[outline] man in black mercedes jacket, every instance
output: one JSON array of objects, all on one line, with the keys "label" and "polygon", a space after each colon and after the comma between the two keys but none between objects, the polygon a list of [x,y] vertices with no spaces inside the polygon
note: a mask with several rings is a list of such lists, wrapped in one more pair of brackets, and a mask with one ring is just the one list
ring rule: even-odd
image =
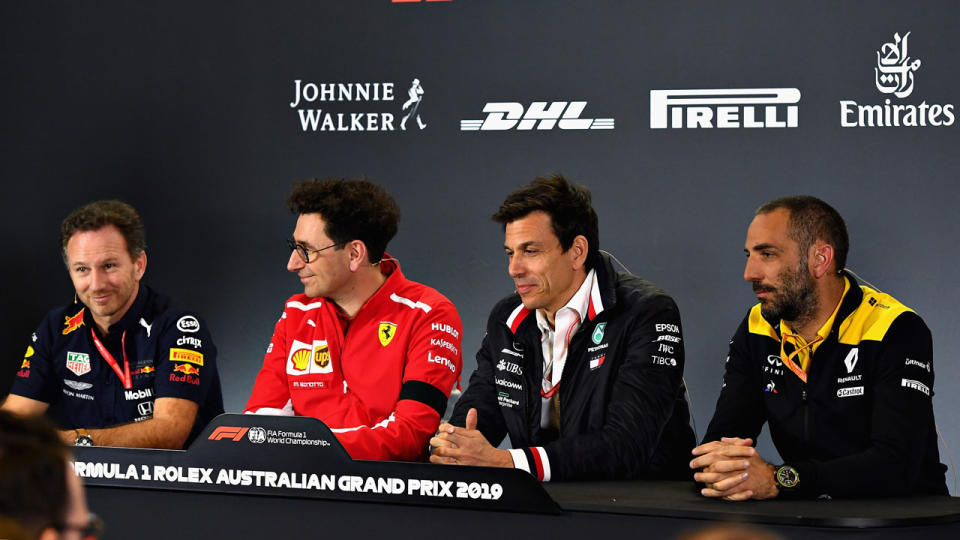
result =
[{"label": "man in black mercedes jacket", "polygon": [[[500,301],[491,312],[475,370],[449,421],[431,441],[433,463],[523,468],[542,481],[584,479],[663,478],[690,478],[686,457],[695,443],[684,393],[683,375],[684,355],[679,312],[672,298],[652,284],[633,275],[615,272],[609,257],[598,252],[598,220],[586,188],[573,186],[563,177],[540,178],[509,195],[492,219],[504,225],[509,272],[517,292]],[[514,449],[495,449],[508,433]]]},{"label": "man in black mercedes jacket", "polygon": [[[750,311],[731,340],[723,386],[712,421],[690,464],[705,496],[737,500],[783,497],[852,497],[921,494],[947,494],[944,465],[940,464],[932,404],[934,378],[931,333],[918,314],[887,294],[859,284],[844,269],[849,243],[844,221],[834,209],[815,197],[800,196],[778,199],[761,206],[749,228],[745,248],[747,255],[744,279],[752,284],[759,301]],[[752,445],[766,421],[773,440],[785,463],[773,465],[761,458]]]}]

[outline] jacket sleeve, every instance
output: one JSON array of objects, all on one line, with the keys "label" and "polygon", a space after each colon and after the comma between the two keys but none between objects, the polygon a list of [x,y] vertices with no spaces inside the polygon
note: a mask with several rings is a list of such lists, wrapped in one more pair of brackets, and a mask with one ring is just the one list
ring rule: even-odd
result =
[{"label": "jacket sleeve", "polygon": [[469,410],[474,407],[478,411],[477,428],[492,446],[497,446],[503,440],[507,432],[505,421],[498,403],[496,386],[494,380],[494,365],[496,352],[489,331],[498,331],[488,326],[488,332],[484,337],[481,347],[476,355],[477,367],[470,377],[467,388],[461,396],[454,408],[449,423],[453,425],[463,427]]},{"label": "jacket sleeve", "polygon": [[724,437],[752,438],[755,442],[765,421],[765,409],[761,390],[759,372],[751,363],[747,347],[748,327],[748,319],[745,318],[730,343],[721,390],[714,413],[702,442],[705,443],[719,440]]},{"label": "jacket sleeve", "polygon": [[429,438],[434,434],[445,411],[450,392],[458,379],[462,368],[461,344],[462,324],[454,306],[446,300],[433,307],[424,317],[410,340],[406,354],[403,380],[398,400],[393,411],[386,418],[370,418],[361,402],[349,390],[345,397],[352,412],[350,416],[362,423],[332,430],[353,459],[400,460],[419,460],[425,457]]},{"label": "jacket sleeve", "polygon": [[245,414],[266,414],[290,416],[294,415],[293,405],[290,396],[286,372],[286,365],[288,348],[286,330],[287,316],[285,311],[276,323],[274,332],[269,342],[262,367],[257,376],[250,396],[244,409]]},{"label": "jacket sleeve", "polygon": [[[211,389],[216,385],[218,377],[216,366],[217,349],[213,341],[206,322],[201,318],[188,312],[181,312],[172,317],[159,336],[155,360],[156,373],[154,387],[156,397],[174,397],[193,401],[200,405],[204,403]],[[179,321],[190,320],[196,323],[196,328],[188,332],[181,330]],[[178,339],[185,337],[193,339],[188,340]]]},{"label": "jacket sleeve", "polygon": [[798,495],[815,496],[826,494],[833,496],[888,496],[911,493],[924,476],[920,474],[925,448],[934,427],[932,401],[934,379],[931,333],[920,317],[907,311],[896,319],[883,338],[874,382],[867,387],[867,392],[872,392],[873,409],[871,413],[871,445],[863,451],[830,460],[805,460],[790,464],[797,469],[800,479]]},{"label": "jacket sleeve", "polygon": [[[616,479],[640,476],[646,472],[660,442],[661,435],[672,415],[681,391],[684,356],[679,311],[670,297],[660,296],[644,311],[639,314],[624,337],[627,350],[612,387],[603,425],[598,431],[562,437],[544,446],[524,449],[531,469],[541,480]],[[676,337],[681,341],[660,341],[664,335]],[[660,343],[669,344],[672,354],[660,349]]]},{"label": "jacket sleeve", "polygon": [[57,394],[62,383],[58,381],[53,365],[53,342],[55,335],[51,328],[53,315],[48,315],[41,323],[34,334],[16,373],[10,393],[51,404],[58,399]]}]

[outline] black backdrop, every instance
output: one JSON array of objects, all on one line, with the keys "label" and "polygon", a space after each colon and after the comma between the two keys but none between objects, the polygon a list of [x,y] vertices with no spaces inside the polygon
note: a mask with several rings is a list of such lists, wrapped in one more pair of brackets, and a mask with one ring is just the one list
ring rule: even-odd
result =
[{"label": "black backdrop", "polygon": [[[301,286],[284,268],[288,253],[283,242],[296,221],[282,206],[292,180],[318,176],[365,176],[391,189],[403,211],[402,229],[389,248],[409,277],[432,285],[455,301],[464,323],[465,368],[469,373],[490,305],[511,289],[502,252],[502,232],[488,219],[506,193],[536,176],[558,171],[590,187],[601,218],[601,244],[637,273],[670,290],[681,306],[687,347],[687,378],[701,435],[717,398],[728,338],[754,299],[742,279],[744,234],[756,206],[777,196],[806,192],[831,201],[846,218],[853,241],[848,266],[924,315],[934,334],[937,380],[935,406],[946,443],[960,449],[960,426],[951,413],[958,408],[957,319],[955,186],[960,168],[958,125],[907,127],[842,127],[841,100],[862,105],[950,105],[959,102],[957,2],[691,2],[454,0],[447,2],[344,0],[284,2],[190,2],[173,0],[144,6],[121,2],[0,2],[0,176],[2,180],[4,248],[0,394],[8,388],[32,329],[47,310],[73,296],[57,247],[58,222],[74,207],[97,198],[123,198],[141,210],[148,227],[148,282],[204,314],[218,346],[227,411],[241,411],[283,301]],[[651,89],[738,89],[798,88],[796,128],[650,128]],[[303,131],[293,100],[296,81],[319,83],[392,83],[393,100],[319,101],[302,107],[335,114],[366,113],[393,114],[392,131]],[[587,102],[579,118],[614,119],[615,129],[462,130],[461,120],[484,120],[486,103],[516,102],[528,113],[534,102]],[[901,59],[890,72],[912,80],[911,94],[902,97],[882,91],[875,75],[882,46],[909,32],[909,61],[922,60],[917,70]],[[412,118],[399,130],[408,89],[416,76],[425,90],[419,111],[424,130]],[[780,104],[773,110],[782,121],[790,104]],[[740,107],[734,123],[746,124],[746,108]],[[766,118],[766,105],[756,105],[757,118]]]}]

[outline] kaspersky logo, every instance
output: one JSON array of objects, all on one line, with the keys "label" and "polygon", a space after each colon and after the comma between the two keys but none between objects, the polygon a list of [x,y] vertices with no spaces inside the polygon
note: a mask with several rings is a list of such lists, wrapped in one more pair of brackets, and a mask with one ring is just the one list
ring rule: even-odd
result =
[{"label": "kaspersky logo", "polygon": [[66,335],[72,332],[77,329],[84,324],[83,319],[85,308],[83,308],[76,314],[72,316],[65,316],[64,328],[61,335]]}]

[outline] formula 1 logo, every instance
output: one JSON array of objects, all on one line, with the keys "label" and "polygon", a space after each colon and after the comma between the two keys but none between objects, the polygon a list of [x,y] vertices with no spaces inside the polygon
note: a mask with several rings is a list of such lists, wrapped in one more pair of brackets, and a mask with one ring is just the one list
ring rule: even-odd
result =
[{"label": "formula 1 logo", "polygon": [[210,440],[219,440],[228,439],[234,441],[240,441],[250,428],[246,427],[218,426],[211,434],[208,438]]},{"label": "formula 1 logo", "polygon": [[475,120],[466,119],[461,121],[461,131],[504,131],[513,129],[522,130],[551,130],[555,127],[565,130],[615,129],[615,118],[579,118],[589,102],[583,101],[543,102],[532,102],[526,110],[520,102],[491,102],[484,105],[483,112],[488,114],[485,119]]}]

